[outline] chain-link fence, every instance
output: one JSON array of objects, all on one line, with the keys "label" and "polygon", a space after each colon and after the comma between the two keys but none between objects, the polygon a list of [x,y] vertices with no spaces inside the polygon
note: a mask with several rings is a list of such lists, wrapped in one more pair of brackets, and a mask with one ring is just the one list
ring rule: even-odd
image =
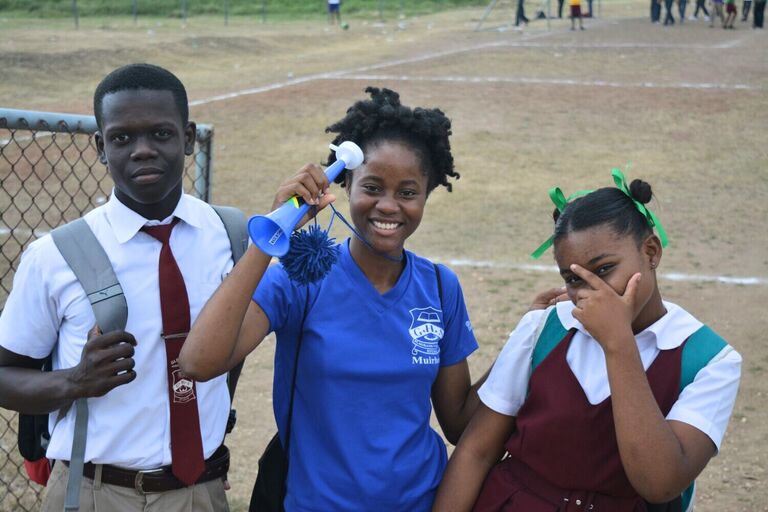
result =
[{"label": "chain-link fence", "polygon": [[[93,137],[97,128],[94,117],[7,109],[0,109],[0,313],[4,307],[21,253],[30,242],[57,226],[80,217],[89,210],[105,202],[111,193],[112,181],[104,165],[99,162]],[[0,512],[34,511],[40,508],[41,487],[29,480],[17,448],[17,414],[0,408]],[[188,160],[184,179],[186,191],[206,201],[211,197],[213,130],[211,126],[198,125],[195,154]]]}]

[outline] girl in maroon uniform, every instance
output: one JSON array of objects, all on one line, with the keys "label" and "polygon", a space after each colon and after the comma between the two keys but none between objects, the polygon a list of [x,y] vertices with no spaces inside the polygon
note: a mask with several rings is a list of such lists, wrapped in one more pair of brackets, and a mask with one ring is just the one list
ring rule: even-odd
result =
[{"label": "girl in maroon uniform", "polygon": [[433,511],[526,512],[588,511],[601,512],[688,511],[693,508],[694,480],[718,450],[735,401],[740,374],[740,355],[714,332],[677,305],[662,300],[655,276],[667,238],[656,218],[645,206],[651,199],[650,185],[637,179],[628,188],[619,170],[613,171],[617,188],[603,188],[567,201],[557,188],[549,192],[555,204],[554,254],[570,299],[544,311],[527,312],[510,337],[479,394],[482,401],[452,456],[437,495]]}]

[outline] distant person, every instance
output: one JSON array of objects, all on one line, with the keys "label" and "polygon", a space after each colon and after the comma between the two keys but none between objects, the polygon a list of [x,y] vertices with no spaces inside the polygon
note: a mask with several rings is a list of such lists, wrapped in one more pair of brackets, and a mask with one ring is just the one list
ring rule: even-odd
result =
[{"label": "distant person", "polygon": [[529,23],[529,19],[526,17],[524,9],[524,0],[518,0],[517,5],[515,24],[515,26],[519,26],[521,23],[526,25]]},{"label": "distant person", "polygon": [[725,21],[723,9],[723,0],[712,0],[712,13],[710,19],[710,23],[709,27],[713,28],[715,23],[715,19],[719,18],[724,27]]},{"label": "distant person", "polygon": [[[660,23],[661,13],[661,0],[651,0],[651,7],[650,5],[651,13],[650,11],[651,17],[651,21],[654,25]],[[700,1],[706,1],[702,0]]]},{"label": "distant person", "polygon": [[578,21],[580,30],[584,30],[581,11],[581,7],[580,0],[569,0],[570,4],[571,20],[571,31],[575,30],[575,22],[578,17]]},{"label": "distant person", "polygon": [[589,18],[593,17],[593,10],[592,8],[593,4],[593,0],[587,0],[587,7],[588,11],[585,15],[585,17],[589,17]]},{"label": "distant person", "polygon": [[743,22],[747,22],[752,3],[752,0],[743,0],[742,7],[742,16],[741,21]]},{"label": "distant person", "polygon": [[681,24],[684,23],[685,18],[685,13],[687,4],[687,0],[678,0],[679,14],[679,20]]},{"label": "distant person", "polygon": [[674,0],[664,0],[665,9],[666,13],[663,25],[667,26],[668,25],[675,25],[675,20],[672,13],[673,8],[674,4]]},{"label": "distant person", "polygon": [[705,20],[709,22],[710,16],[709,12],[706,7],[706,0],[696,0],[696,7],[691,19],[695,20],[698,19],[699,10],[703,11]]},{"label": "distant person", "polygon": [[335,24],[341,26],[341,14],[340,10],[341,6],[341,0],[328,0],[327,4],[329,19],[329,24],[333,25]]},{"label": "distant person", "polygon": [[759,29],[763,29],[764,12],[766,7],[766,0],[755,0],[754,10],[753,15],[753,28]]},{"label": "distant person", "polygon": [[723,29],[734,29],[734,22],[737,16],[737,10],[735,0],[724,0],[726,16],[723,25]]},{"label": "distant person", "polygon": [[562,19],[562,13],[565,0],[558,0],[558,18]]}]

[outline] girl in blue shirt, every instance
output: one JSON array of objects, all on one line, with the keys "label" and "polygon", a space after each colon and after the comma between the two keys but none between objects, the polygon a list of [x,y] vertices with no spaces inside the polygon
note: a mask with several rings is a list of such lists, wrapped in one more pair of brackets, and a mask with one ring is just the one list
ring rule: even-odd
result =
[{"label": "girl in blue shirt", "polygon": [[[371,99],[354,103],[345,117],[325,130],[337,134],[333,142],[353,141],[364,150],[364,165],[337,178],[348,194],[351,217],[358,235],[341,244],[339,261],[321,282],[301,286],[290,280],[280,264],[267,268],[270,259],[253,245],[203,310],[186,341],[180,360],[183,371],[197,380],[207,380],[235,366],[271,332],[277,335],[274,381],[274,410],[281,435],[285,431],[296,347],[301,338],[288,458],[290,462],[284,506],[287,511],[429,511],[446,463],[446,446],[429,424],[432,405],[446,439],[456,444],[478,402],[476,390],[483,379],[472,386],[466,358],[477,346],[456,274],[404,249],[405,242],[419,227],[429,194],[440,185],[451,191],[450,179],[456,179],[449,140],[451,121],[438,109],[411,108],[401,104],[397,93],[387,89],[367,88]],[[335,199],[320,166],[308,164],[279,187],[273,210],[296,194],[321,209]]]}]

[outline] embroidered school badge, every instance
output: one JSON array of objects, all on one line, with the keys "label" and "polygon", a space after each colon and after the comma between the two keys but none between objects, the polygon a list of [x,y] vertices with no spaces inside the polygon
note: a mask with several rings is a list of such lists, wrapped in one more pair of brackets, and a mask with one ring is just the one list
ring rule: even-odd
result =
[{"label": "embroidered school badge", "polygon": [[443,337],[444,331],[440,317],[441,311],[431,307],[425,308],[415,308],[410,310],[412,319],[409,331],[413,343],[412,354],[412,362],[415,364],[432,364],[439,363],[439,355],[440,351],[439,342]]}]

